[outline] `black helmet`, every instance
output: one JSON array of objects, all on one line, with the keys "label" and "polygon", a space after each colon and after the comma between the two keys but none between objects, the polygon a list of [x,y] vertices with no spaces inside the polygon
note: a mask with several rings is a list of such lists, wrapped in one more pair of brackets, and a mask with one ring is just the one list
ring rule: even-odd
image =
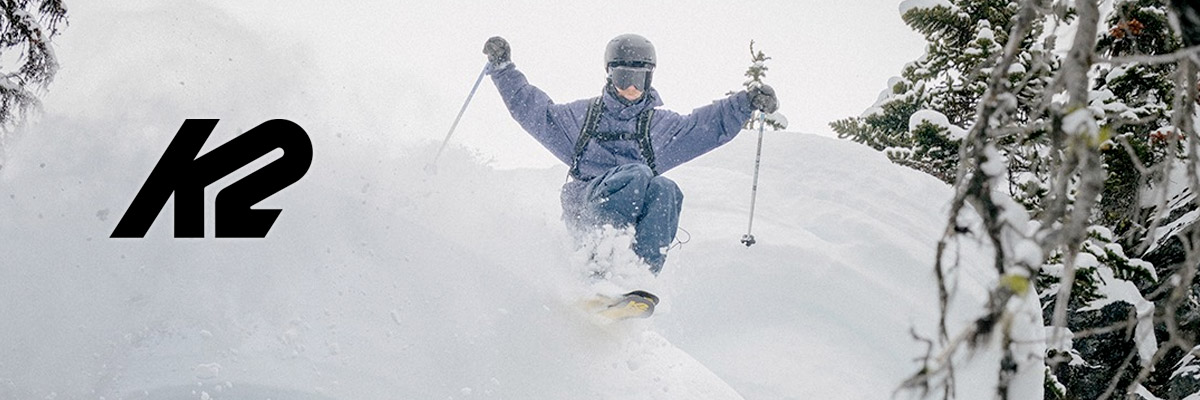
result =
[{"label": "black helmet", "polygon": [[650,86],[656,61],[654,46],[644,37],[633,34],[625,34],[616,37],[609,42],[606,48],[605,55],[606,70],[610,84],[616,89],[623,89],[633,86],[642,91],[646,91]]},{"label": "black helmet", "polygon": [[639,35],[633,34],[623,34],[614,38],[608,43],[605,53],[605,62],[606,68],[616,65],[623,65],[639,67],[648,66],[652,68],[656,63],[656,57],[654,47],[649,40]]}]

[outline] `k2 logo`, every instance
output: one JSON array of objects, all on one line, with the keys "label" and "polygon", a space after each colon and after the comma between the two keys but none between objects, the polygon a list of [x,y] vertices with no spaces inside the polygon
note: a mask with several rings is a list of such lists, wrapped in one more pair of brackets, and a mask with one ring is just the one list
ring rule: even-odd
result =
[{"label": "k2 logo", "polygon": [[313,150],[309,137],[300,126],[288,120],[278,119],[267,121],[201,156],[196,157],[219,120],[213,119],[188,119],[183,124],[114,230],[111,238],[143,238],[172,194],[175,198],[175,238],[199,238],[204,236],[204,188],[229,174],[278,148],[284,151],[283,156],[221,190],[215,198],[215,237],[264,238],[282,210],[276,209],[254,209],[250,207],[296,182],[305,175],[312,162]]}]

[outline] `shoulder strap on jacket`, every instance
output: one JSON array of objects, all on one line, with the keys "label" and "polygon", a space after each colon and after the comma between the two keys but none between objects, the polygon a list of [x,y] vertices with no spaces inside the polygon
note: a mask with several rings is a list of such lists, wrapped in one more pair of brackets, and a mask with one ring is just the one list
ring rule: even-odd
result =
[{"label": "shoulder strap on jacket", "polygon": [[571,167],[569,174],[574,178],[582,180],[579,169],[579,164],[582,159],[584,151],[593,134],[597,128],[600,115],[603,110],[603,104],[602,97],[596,97],[589,105],[577,140],[574,147],[574,154]]},{"label": "shoulder strap on jacket", "polygon": [[654,108],[649,108],[640,113],[637,126],[638,132],[638,140],[643,158],[656,177],[659,174],[656,167],[654,151],[652,145],[650,133],[650,126],[654,112]]}]

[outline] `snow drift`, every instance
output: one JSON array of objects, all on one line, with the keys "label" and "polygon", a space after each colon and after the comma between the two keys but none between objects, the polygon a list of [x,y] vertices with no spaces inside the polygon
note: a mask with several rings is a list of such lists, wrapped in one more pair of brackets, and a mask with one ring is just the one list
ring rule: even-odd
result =
[{"label": "snow drift", "polygon": [[[755,234],[761,243],[747,249],[737,242],[744,227],[754,140],[752,133],[669,174],[685,189],[684,233],[656,286],[665,299],[658,315],[647,321],[597,325],[573,303],[587,288],[578,277],[572,242],[558,219],[557,192],[566,167],[539,170],[493,170],[459,149],[446,154],[436,176],[422,171],[432,146],[391,149],[316,136],[317,161],[307,177],[259,206],[285,210],[266,240],[171,239],[171,203],[143,240],[108,239],[108,235],[170,137],[170,130],[128,150],[99,137],[74,135],[71,123],[48,116],[38,132],[18,142],[0,178],[0,214],[5,256],[0,373],[0,397],[137,398],[247,398],[264,391],[302,398],[695,398],[697,391],[713,398],[757,398],[885,398],[912,371],[923,348],[907,334],[911,326],[929,335],[937,311],[930,264],[949,189],[932,178],[890,164],[882,155],[854,144],[809,135],[774,133],[767,138]],[[977,300],[989,276],[979,273],[961,289]]]}]

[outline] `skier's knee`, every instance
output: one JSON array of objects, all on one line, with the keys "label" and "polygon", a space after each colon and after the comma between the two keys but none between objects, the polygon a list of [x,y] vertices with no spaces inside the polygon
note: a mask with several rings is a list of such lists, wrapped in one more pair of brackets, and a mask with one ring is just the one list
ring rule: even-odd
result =
[{"label": "skier's knee", "polygon": [[633,196],[644,191],[654,175],[650,169],[644,165],[638,164],[627,164],[615,168],[595,182],[589,198],[591,202],[607,201],[614,197]]},{"label": "skier's knee", "polygon": [[649,183],[649,191],[660,198],[672,200],[677,203],[681,202],[683,197],[682,191],[674,181],[668,178],[661,176],[654,176]]},{"label": "skier's knee", "polygon": [[619,167],[619,173],[625,174],[629,174],[633,176],[642,177],[649,179],[655,176],[653,170],[646,165],[634,163],[632,164],[626,164]]}]

